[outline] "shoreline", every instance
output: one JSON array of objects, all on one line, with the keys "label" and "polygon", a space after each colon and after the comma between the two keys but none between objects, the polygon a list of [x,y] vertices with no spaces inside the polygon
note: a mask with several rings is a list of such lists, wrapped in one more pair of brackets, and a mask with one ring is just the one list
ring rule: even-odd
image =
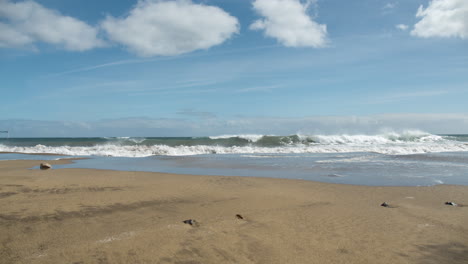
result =
[{"label": "shoreline", "polygon": [[[55,168],[75,168],[123,171],[155,172],[192,175],[234,176],[272,178],[301,179],[310,181],[369,186],[433,186],[442,184],[468,186],[468,180],[465,169],[468,156],[453,154],[441,154],[437,156],[424,156],[412,155],[404,156],[403,160],[397,157],[367,153],[361,154],[333,155],[298,155],[258,156],[262,159],[250,159],[257,156],[241,155],[161,156],[144,157],[66,156],[48,155],[4,154],[0,159],[9,160],[35,160],[39,159],[52,160],[67,158],[77,160],[72,164],[59,166]],[[439,161],[451,160],[441,165]]]},{"label": "shoreline", "polygon": [[[83,167],[81,168],[54,168],[54,170],[86,170],[118,172],[141,173],[150,173],[172,175],[176,176],[179,175],[191,176],[218,177],[244,177],[251,178],[270,179],[274,180],[279,179],[294,181],[301,181],[321,183],[329,184],[346,185],[368,187],[432,187],[441,185],[444,186],[464,186],[468,187],[468,185],[456,184],[436,183],[432,185],[371,185],[359,184],[347,183],[331,182],[315,180],[311,180],[298,178],[281,178],[275,177],[253,176],[224,175],[200,174],[178,173],[156,171],[139,171],[131,170],[113,169],[89,168]],[[46,160],[42,161],[38,160],[24,160],[20,159],[14,160],[0,160],[0,162],[5,161],[36,161],[37,164],[27,169],[34,170],[39,170],[39,168],[34,169],[41,162],[53,163],[55,161],[67,161],[63,163],[58,163],[55,165],[60,165],[73,164],[75,160],[82,160],[93,159],[93,157],[69,157],[65,158],[60,158],[52,160]],[[44,155],[42,154],[33,154],[21,153],[19,154],[34,155]],[[56,154],[47,154],[43,156],[53,156]],[[66,155],[56,155],[59,156],[68,156]]]},{"label": "shoreline", "polygon": [[[468,259],[468,206],[446,206],[445,202],[452,201],[460,205],[468,205],[468,186],[457,185],[415,186],[368,186],[317,182],[306,180],[251,177],[184,175],[177,174],[84,169],[29,170],[44,161],[53,165],[71,163],[73,159],[43,161],[37,160],[4,161],[0,163],[0,258],[9,263],[402,263],[465,263]],[[197,220],[197,226],[183,224],[188,219]],[[386,201],[392,208],[379,206]],[[236,218],[237,213],[244,219]]]}]

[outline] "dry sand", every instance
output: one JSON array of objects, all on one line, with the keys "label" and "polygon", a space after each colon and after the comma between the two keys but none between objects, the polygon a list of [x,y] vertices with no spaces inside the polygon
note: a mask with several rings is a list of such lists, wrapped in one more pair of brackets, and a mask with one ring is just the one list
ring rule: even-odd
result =
[{"label": "dry sand", "polygon": [[[175,263],[179,264],[212,263],[448,263],[468,263],[468,206],[457,207],[445,205],[446,200],[468,205],[468,186],[401,187],[374,187],[328,184],[307,181],[240,177],[199,176],[152,173],[92,170],[86,169],[28,170],[42,161],[0,161],[0,263]],[[199,226],[191,226],[182,222],[188,219],[195,219]],[[380,207],[383,201],[388,202],[393,208]],[[63,160],[49,162],[53,164],[70,162]],[[237,219],[236,214],[242,215],[244,219]]]}]

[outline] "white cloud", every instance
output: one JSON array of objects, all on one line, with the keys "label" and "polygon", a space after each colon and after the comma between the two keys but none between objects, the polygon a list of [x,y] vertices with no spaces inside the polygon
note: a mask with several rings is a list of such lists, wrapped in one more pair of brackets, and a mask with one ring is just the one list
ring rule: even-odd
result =
[{"label": "white cloud", "polygon": [[275,89],[277,89],[283,87],[282,85],[270,85],[268,86],[258,86],[242,88],[238,90],[235,91],[235,93],[242,93],[259,92],[270,92]]},{"label": "white cloud", "polygon": [[403,24],[399,24],[395,26],[396,28],[402,30],[402,31],[406,31],[408,29],[408,25]]},{"label": "white cloud", "polygon": [[228,39],[234,34],[239,32],[239,23],[237,19],[218,7],[192,3],[190,0],[162,1],[163,0],[140,0],[125,18],[116,18],[109,16],[102,22],[101,26],[107,33],[110,39],[125,46],[130,50],[141,56],[146,57],[158,55],[176,55],[185,53],[200,49],[207,49],[213,46],[221,44]]},{"label": "white cloud", "polygon": [[425,91],[406,92],[400,93],[393,93],[384,95],[377,97],[371,99],[373,100],[367,100],[365,101],[369,104],[373,104],[392,103],[392,102],[405,100],[413,98],[417,98],[421,99],[424,97],[429,97],[440,96],[451,93],[447,90],[427,90]]},{"label": "white cloud", "polygon": [[468,38],[468,0],[432,0],[424,10],[423,6],[420,6],[415,17],[422,18],[419,22],[415,24],[414,28],[411,32],[412,35],[425,38],[432,37],[451,37]]},{"label": "white cloud", "polygon": [[395,12],[398,6],[398,2],[387,2],[382,8],[382,14],[384,15],[388,15]]},{"label": "white cloud", "polygon": [[29,36],[17,30],[8,24],[0,23],[0,47],[9,47],[22,46],[33,43],[33,39]]},{"label": "white cloud", "polygon": [[19,47],[27,45],[31,45],[37,42],[43,42],[51,44],[59,45],[68,50],[81,51],[92,49],[104,45],[103,41],[97,38],[98,30],[82,21],[68,16],[65,16],[54,10],[48,9],[33,1],[13,2],[6,0],[0,0],[0,19],[4,19],[7,23],[0,23],[0,47]]},{"label": "white cloud", "polygon": [[317,116],[284,118],[278,117],[241,117],[226,119],[216,117],[216,113],[206,112],[191,112],[183,111],[178,114],[197,116],[206,118],[145,118],[141,117],[103,120],[92,122],[58,121],[23,120],[0,120],[0,127],[9,128],[15,137],[55,137],[59,136],[74,137],[119,136],[198,136],[234,134],[264,134],[289,135],[299,133],[308,135],[317,134],[376,134],[386,130],[400,131],[411,130],[419,130],[439,134],[468,133],[468,117],[467,113],[420,114],[408,113],[365,116]]},{"label": "white cloud", "polygon": [[385,9],[391,9],[395,8],[397,4],[395,3],[388,3],[382,8]]},{"label": "white cloud", "polygon": [[176,113],[176,114],[185,116],[189,117],[204,118],[216,118],[216,114],[212,112],[203,111],[199,111],[192,109],[185,109]]},{"label": "white cloud", "polygon": [[255,0],[253,3],[254,10],[265,18],[256,21],[250,25],[250,29],[255,30],[264,30],[266,36],[274,38],[286,47],[324,47],[327,43],[327,32],[326,25],[316,23],[308,14],[307,10],[312,1],[308,1],[303,3],[298,0]]}]

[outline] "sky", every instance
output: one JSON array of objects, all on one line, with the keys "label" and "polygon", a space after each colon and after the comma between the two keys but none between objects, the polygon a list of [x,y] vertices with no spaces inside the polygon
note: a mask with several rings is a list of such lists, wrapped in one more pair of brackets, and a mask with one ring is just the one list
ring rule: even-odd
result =
[{"label": "sky", "polygon": [[355,1],[333,0],[119,0],[46,0],[24,1],[0,0],[0,130],[10,130],[12,136],[24,137],[65,136],[200,136],[227,134],[301,134],[376,133],[387,131],[421,130],[431,133],[468,133],[468,0],[367,0]]}]

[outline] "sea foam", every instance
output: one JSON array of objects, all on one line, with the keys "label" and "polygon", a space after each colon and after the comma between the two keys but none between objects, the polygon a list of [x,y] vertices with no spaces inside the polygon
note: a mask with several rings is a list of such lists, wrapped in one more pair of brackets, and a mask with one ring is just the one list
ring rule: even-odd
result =
[{"label": "sea foam", "polygon": [[71,141],[63,138],[60,144],[54,139],[53,144],[46,144],[47,140],[36,139],[41,144],[24,144],[21,140],[0,142],[0,152],[33,153],[46,153],[76,156],[103,156],[126,157],[143,157],[156,155],[173,156],[212,154],[289,154],[312,153],[337,153],[370,152],[391,155],[401,155],[440,152],[463,152],[468,151],[468,145],[466,141],[450,140],[454,137],[434,135],[419,131],[409,131],[402,133],[386,133],[375,135],[297,135],[283,136],[261,135],[227,135],[202,138],[132,138],[128,137],[114,138],[96,138],[93,142],[89,139],[82,139],[83,145],[80,145],[81,140],[73,139],[73,145],[68,143]]}]

